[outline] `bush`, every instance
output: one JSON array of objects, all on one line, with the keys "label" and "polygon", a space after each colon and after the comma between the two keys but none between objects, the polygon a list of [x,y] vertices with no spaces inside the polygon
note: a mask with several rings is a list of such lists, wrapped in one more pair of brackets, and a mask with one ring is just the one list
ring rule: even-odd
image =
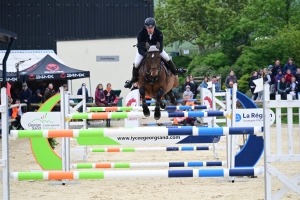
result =
[{"label": "bush", "polygon": [[48,141],[52,149],[54,150],[57,145],[59,144],[56,140],[55,138],[48,138]]},{"label": "bush", "polygon": [[188,68],[189,65],[192,60],[192,58],[187,56],[176,56],[172,57],[172,59],[174,63],[177,68],[186,68],[184,69]]},{"label": "bush", "polygon": [[249,91],[249,84],[250,74],[245,74],[245,75],[241,77],[238,81],[238,90],[243,93],[247,93],[245,92]]},{"label": "bush", "polygon": [[200,66],[196,66],[190,74],[192,74],[195,76],[193,77],[202,76],[207,76],[214,75],[216,74],[216,70],[211,66],[205,65],[198,65]]}]

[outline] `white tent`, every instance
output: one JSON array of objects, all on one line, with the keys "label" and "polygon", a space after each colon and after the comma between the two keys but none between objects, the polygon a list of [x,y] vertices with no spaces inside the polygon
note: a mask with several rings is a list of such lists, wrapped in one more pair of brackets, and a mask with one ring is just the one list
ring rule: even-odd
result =
[{"label": "white tent", "polygon": [[[42,59],[48,54],[52,57],[58,61],[63,64],[65,64],[55,53],[53,50],[12,50],[8,58],[7,63],[7,72],[16,72],[15,64],[19,62],[19,61],[28,60],[29,60],[19,65],[19,69],[20,71],[24,69],[28,68],[38,62]],[[1,50],[0,51],[0,68],[2,71],[2,61],[5,55],[5,52],[7,51]]]}]

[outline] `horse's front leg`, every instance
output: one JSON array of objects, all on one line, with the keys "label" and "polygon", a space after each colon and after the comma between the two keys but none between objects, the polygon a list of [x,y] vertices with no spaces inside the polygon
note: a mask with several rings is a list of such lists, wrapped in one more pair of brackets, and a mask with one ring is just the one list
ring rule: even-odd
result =
[{"label": "horse's front leg", "polygon": [[164,94],[164,90],[165,89],[161,88],[157,91],[156,98],[156,103],[154,115],[155,120],[159,120],[161,117],[160,106],[161,100],[162,102],[161,98],[162,98]]},{"label": "horse's front leg", "polygon": [[150,115],[150,111],[146,102],[145,95],[146,91],[144,87],[140,87],[139,91],[140,93],[140,95],[142,99],[142,103],[143,113],[145,117],[149,117]]}]

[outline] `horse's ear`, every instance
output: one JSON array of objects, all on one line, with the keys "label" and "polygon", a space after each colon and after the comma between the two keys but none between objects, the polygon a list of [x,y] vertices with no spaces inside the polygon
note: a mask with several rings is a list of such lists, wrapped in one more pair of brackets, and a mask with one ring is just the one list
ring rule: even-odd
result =
[{"label": "horse's ear", "polygon": [[158,49],[160,49],[160,44],[161,43],[157,42],[156,47]]},{"label": "horse's ear", "polygon": [[146,42],[146,46],[147,52],[149,50],[150,46],[148,42]]}]

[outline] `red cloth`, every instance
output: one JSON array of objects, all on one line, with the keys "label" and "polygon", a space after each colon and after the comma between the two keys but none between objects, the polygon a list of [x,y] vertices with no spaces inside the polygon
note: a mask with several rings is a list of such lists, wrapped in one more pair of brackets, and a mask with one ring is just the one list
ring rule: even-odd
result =
[{"label": "red cloth", "polygon": [[286,74],[285,77],[285,79],[288,84],[291,83],[291,80],[293,76],[294,78],[293,74]]}]

